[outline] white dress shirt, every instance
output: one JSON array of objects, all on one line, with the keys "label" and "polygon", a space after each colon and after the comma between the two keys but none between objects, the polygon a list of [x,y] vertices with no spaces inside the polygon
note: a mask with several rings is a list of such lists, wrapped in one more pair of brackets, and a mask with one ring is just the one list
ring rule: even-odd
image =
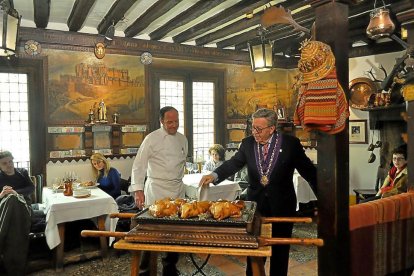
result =
[{"label": "white dress shirt", "polygon": [[[166,197],[176,198],[185,196],[185,189],[182,180],[184,173],[184,168],[188,151],[188,142],[186,137],[182,134],[177,132],[175,135],[169,135],[162,126],[160,129],[154,131],[146,136],[138,151],[132,167],[130,191],[144,190],[145,196],[145,205],[153,204],[155,200],[162,199]],[[147,176],[147,179],[144,186],[145,176]]]}]

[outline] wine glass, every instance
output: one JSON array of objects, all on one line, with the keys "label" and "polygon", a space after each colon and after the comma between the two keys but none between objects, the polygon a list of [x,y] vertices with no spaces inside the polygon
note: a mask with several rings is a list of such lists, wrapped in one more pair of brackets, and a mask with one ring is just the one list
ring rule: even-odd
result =
[{"label": "wine glass", "polygon": [[57,178],[54,178],[54,180],[52,184],[52,187],[53,193],[57,193],[58,190],[61,184],[61,179],[59,177],[55,177]]},{"label": "wine glass", "polygon": [[192,170],[194,173],[198,173],[199,167],[198,168],[198,163],[193,163],[192,166]]},{"label": "wine glass", "polygon": [[192,168],[193,168],[193,164],[190,162],[186,162],[185,166],[189,174],[191,174]]}]

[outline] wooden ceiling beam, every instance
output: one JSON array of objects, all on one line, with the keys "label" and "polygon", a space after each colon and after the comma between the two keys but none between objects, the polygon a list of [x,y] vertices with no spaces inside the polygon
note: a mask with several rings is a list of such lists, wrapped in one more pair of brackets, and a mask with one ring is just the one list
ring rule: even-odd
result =
[{"label": "wooden ceiling beam", "polygon": [[154,21],[158,18],[162,16],[183,0],[165,0],[163,1],[159,1],[154,4],[149,8],[129,26],[124,31],[126,37],[133,37],[139,34],[146,28]]},{"label": "wooden ceiling beam", "polygon": [[[256,13],[252,19],[246,20],[237,21],[230,25],[215,32],[206,35],[199,38],[195,41],[197,46],[202,46],[208,43],[230,35],[244,30],[252,27],[259,24],[264,11],[259,11],[261,12]],[[292,17],[296,20],[301,16],[305,16],[310,13],[313,13],[311,9],[307,9],[296,14]],[[227,41],[216,43],[222,45],[220,48],[224,48],[233,45],[238,44],[236,43],[227,44],[231,42],[231,38]],[[289,1],[290,5],[283,8],[288,9],[293,6],[299,3],[296,1]],[[252,34],[248,31],[244,33]]]},{"label": "wooden ceiling beam", "polygon": [[[255,16],[251,19],[243,19],[233,23],[224,28],[220,29],[216,31],[205,35],[196,39],[195,41],[197,46],[202,46],[209,43],[219,39],[242,31],[252,27],[260,24],[260,16]],[[251,29],[250,31],[247,31],[247,33],[251,33]]]},{"label": "wooden ceiling beam", "polygon": [[116,25],[120,20],[124,18],[125,14],[136,2],[136,0],[117,0],[112,6],[108,12],[99,24],[97,28],[99,34],[105,34],[108,29],[112,24]]},{"label": "wooden ceiling beam", "polygon": [[45,29],[47,27],[49,20],[50,13],[51,1],[49,0],[35,0],[33,1],[34,11],[34,21],[37,28],[41,28]]},{"label": "wooden ceiling beam", "polygon": [[94,5],[96,1],[97,0],[76,0],[71,11],[71,13],[67,21],[67,26],[68,24],[69,31],[76,32],[80,30],[84,23],[91,9]]},{"label": "wooden ceiling beam", "polygon": [[394,41],[389,41],[391,42],[377,43],[373,43],[366,46],[354,47],[349,51],[349,58],[359,57],[363,56],[376,55],[380,54],[396,52],[404,50],[404,48],[398,43]]},{"label": "wooden ceiling beam", "polygon": [[[232,45],[244,44],[244,47],[240,46],[238,47],[242,47],[241,49],[247,48],[247,42],[252,41],[258,41],[261,39],[257,35],[257,30],[253,30],[254,32],[249,31],[218,42],[217,45],[218,48],[223,48],[228,47]],[[275,40],[279,38],[287,35],[291,33],[293,28],[291,25],[283,24],[273,25],[269,30],[269,33],[266,34],[266,38],[270,40]],[[302,12],[295,15],[295,21],[299,24],[304,25],[304,27],[309,28],[309,25],[311,25],[314,19],[314,15],[307,12]],[[309,23],[306,26],[305,23]]]},{"label": "wooden ceiling beam", "polygon": [[161,27],[149,34],[151,40],[157,40],[161,39],[167,35],[170,31],[183,25],[195,19],[209,11],[217,6],[223,2],[222,0],[211,0],[209,1],[200,1],[195,4],[166,23]]},{"label": "wooden ceiling beam", "polygon": [[224,24],[244,14],[252,12],[255,9],[269,2],[266,0],[262,0],[258,1],[254,0],[249,0],[245,1],[241,1],[225,10],[215,15],[208,19],[203,21],[198,24],[193,26],[172,38],[175,43],[181,43],[189,40],[208,31]]}]

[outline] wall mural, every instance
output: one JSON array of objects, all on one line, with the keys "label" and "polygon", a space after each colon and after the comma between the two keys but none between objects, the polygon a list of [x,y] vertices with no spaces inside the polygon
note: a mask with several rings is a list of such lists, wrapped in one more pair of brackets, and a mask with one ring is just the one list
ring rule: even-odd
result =
[{"label": "wall mural", "polygon": [[283,112],[284,119],[289,120],[293,117],[294,107],[296,104],[296,97],[291,87],[292,75],[294,75],[294,71],[286,70],[280,70],[274,69],[268,72],[252,73],[249,66],[229,66],[227,69],[227,119],[244,119],[250,115],[259,108],[269,108]]},{"label": "wall mural", "polygon": [[139,61],[139,57],[118,55],[106,55],[104,59],[99,60],[90,52],[83,52],[52,50],[44,51],[48,58],[49,81],[48,90],[48,101],[47,106],[49,119],[49,123],[82,123],[86,120],[91,109],[96,112],[99,103],[102,99],[106,105],[109,122],[111,122],[112,114],[119,113],[121,122],[133,122],[145,120],[145,98],[144,75],[144,67]]}]

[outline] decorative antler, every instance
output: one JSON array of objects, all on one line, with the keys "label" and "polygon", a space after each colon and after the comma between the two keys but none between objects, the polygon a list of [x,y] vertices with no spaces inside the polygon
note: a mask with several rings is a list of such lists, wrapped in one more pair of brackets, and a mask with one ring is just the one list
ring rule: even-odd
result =
[{"label": "decorative antler", "polygon": [[370,75],[374,82],[382,82],[382,81],[376,78],[373,73],[373,68],[372,68],[368,71],[366,72]]},{"label": "decorative antler", "polygon": [[266,28],[275,24],[289,24],[293,26],[295,30],[301,31],[310,34],[310,30],[300,25],[293,19],[291,14],[289,10],[285,10],[282,6],[278,7],[272,6],[272,7],[265,9],[263,14],[261,18],[261,25],[265,28]]},{"label": "decorative antler", "polygon": [[385,74],[384,78],[388,78],[386,77],[388,76],[386,70],[383,66],[384,65],[380,64],[379,68],[382,72],[383,70],[384,76]]}]

